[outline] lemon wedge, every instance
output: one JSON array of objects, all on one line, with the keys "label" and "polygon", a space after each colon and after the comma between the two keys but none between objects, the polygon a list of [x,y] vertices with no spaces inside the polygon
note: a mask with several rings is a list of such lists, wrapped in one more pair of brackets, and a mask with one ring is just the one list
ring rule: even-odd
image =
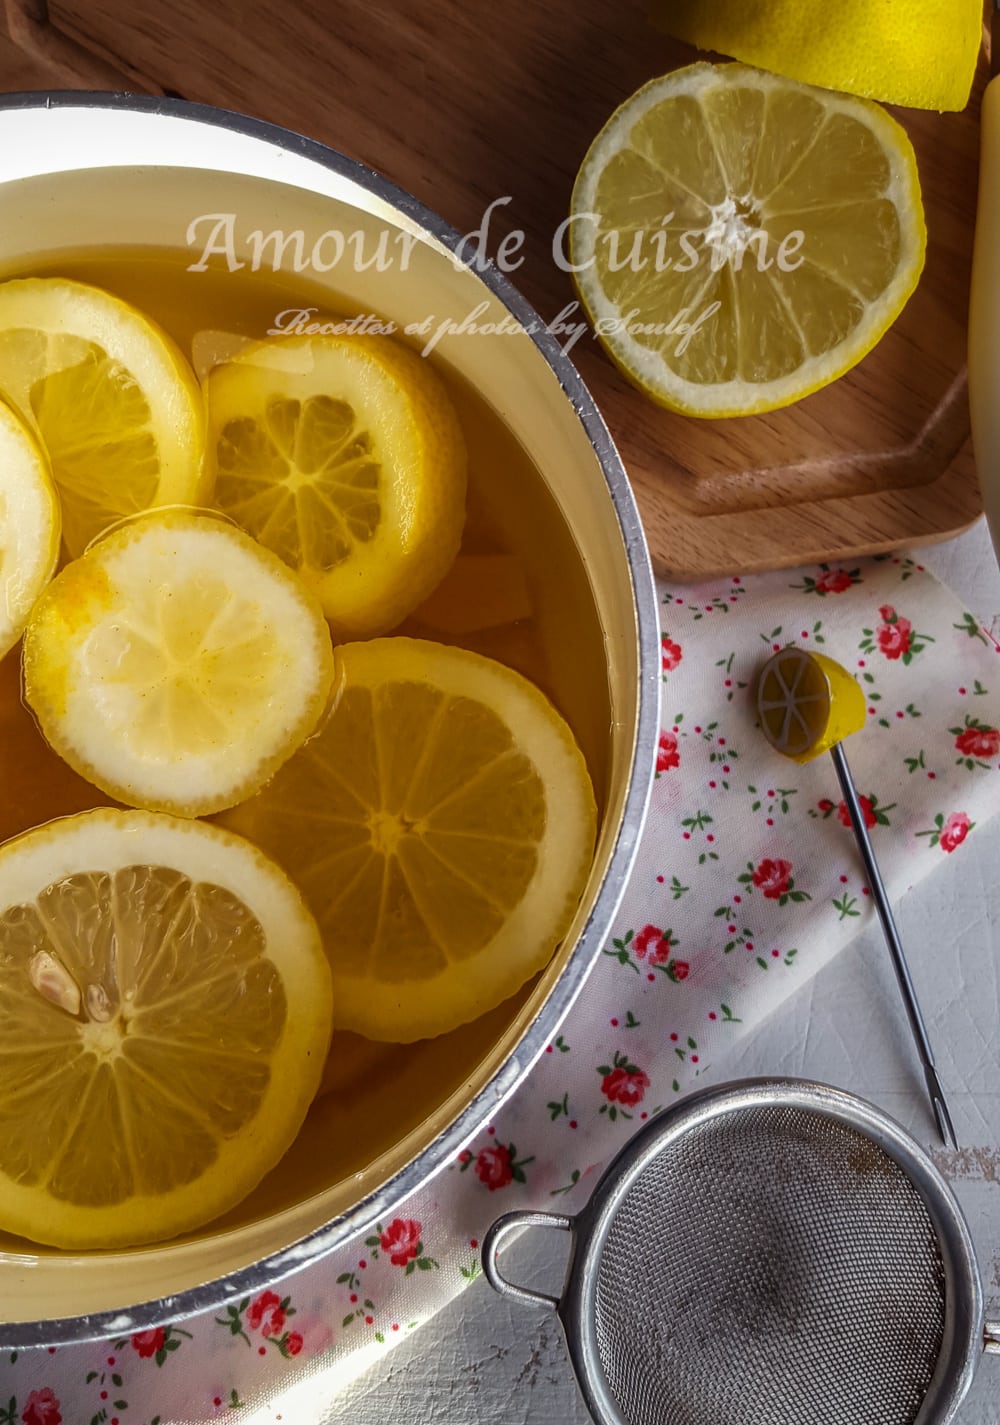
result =
[{"label": "lemon wedge", "polygon": [[70,555],[79,555],[93,538],[120,518],[155,506],[203,503],[208,493],[204,472],[204,424],[202,395],[189,365],[169,337],[137,309],[98,288],[61,278],[18,279],[0,284],[0,391],[33,428],[47,454],[62,504],[63,538]]},{"label": "lemon wedge", "polygon": [[983,0],[848,0],[757,0],[653,0],[652,14],[665,30],[675,37],[798,80],[890,103],[941,111],[963,110],[968,101],[982,39]]},{"label": "lemon wedge", "polygon": [[72,768],[118,801],[193,817],[218,810],[254,793],[316,726],[329,697],[333,668],[330,634],[318,604],[279,560],[229,523],[207,515],[160,511],[126,523],[106,535],[58,574],[38,601],[26,631],[23,656],[25,695],[48,742]]},{"label": "lemon wedge", "polygon": [[467,651],[420,640],[393,638],[337,647],[339,699],[320,730],[256,797],[226,814],[225,824],[253,838],[291,874],[317,918],[333,971],[336,1025],[373,1039],[405,1042],[439,1034],[477,1017],[513,994],[548,961],[575,914],[593,857],[597,811],[586,765],[567,724],[539,690],[505,666]]},{"label": "lemon wedge", "polygon": [[0,401],[0,658],[13,646],[21,636],[35,602],[54,573],[59,555],[61,523],[60,508],[44,456],[26,427],[11,410]]},{"label": "lemon wedge", "polygon": [[257,344],[211,370],[206,383],[209,418],[208,449],[217,506],[290,565],[318,596],[338,638],[366,637],[392,629],[436,587],[458,552],[464,518],[465,448],[458,420],[445,389],[424,360],[385,337],[291,337]]},{"label": "lemon wedge", "polygon": [[740,65],[698,63],[650,82],[622,105],[593,142],[579,171],[572,195],[571,258],[581,299],[608,354],[643,392],[671,409],[706,418],[752,414],[791,404],[844,374],[878,343],[915,288],[924,264],[926,234],[915,155],[903,128],[875,103],[813,88]]},{"label": "lemon wedge", "polygon": [[219,828],[146,813],[98,810],[53,822],[3,845],[0,856],[0,1228],[63,1249],[127,1247],[188,1232],[236,1205],[278,1161],[297,1133],[319,1084],[330,1036],[332,984],[315,923],[285,875],[253,847]]},{"label": "lemon wedge", "polygon": [[775,654],[763,667],[757,686],[757,707],[762,729],[768,741],[777,751],[800,764],[814,759],[864,726],[866,718],[864,692],[846,669],[828,657],[789,646]]}]

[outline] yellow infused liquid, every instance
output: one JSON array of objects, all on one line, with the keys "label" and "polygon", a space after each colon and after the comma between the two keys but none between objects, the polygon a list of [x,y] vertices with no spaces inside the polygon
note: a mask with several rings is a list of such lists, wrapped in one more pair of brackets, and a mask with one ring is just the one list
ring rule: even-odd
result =
[{"label": "yellow infused liquid", "polygon": [[[433,363],[458,413],[468,451],[467,515],[458,559],[442,585],[392,633],[466,648],[502,662],[535,682],[566,718],[587,761],[599,809],[605,801],[611,709],[602,632],[592,593],[571,534],[531,459],[498,415],[460,376],[435,359]],[[404,1045],[376,1044],[346,1031],[336,1032],[322,1091],[283,1161],[246,1200],[209,1230],[257,1220],[366,1167],[421,1123],[462,1084],[508,1025],[526,991],[479,1020],[437,1038]],[[199,351],[207,349],[206,332],[258,341],[284,309],[317,306],[320,320],[336,317],[325,292],[266,273],[186,272],[187,254],[133,254],[111,259],[105,254],[71,255],[27,275],[56,275],[91,283],[135,304],[161,326],[189,357],[197,337]],[[0,839],[74,811],[113,803],[50,751],[22,700],[17,653],[0,662]],[[16,1239],[0,1237],[0,1248],[25,1249]]]}]

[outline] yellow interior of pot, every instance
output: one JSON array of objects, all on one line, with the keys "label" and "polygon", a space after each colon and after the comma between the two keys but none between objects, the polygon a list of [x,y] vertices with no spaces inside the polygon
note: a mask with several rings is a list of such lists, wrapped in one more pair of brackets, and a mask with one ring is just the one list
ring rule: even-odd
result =
[{"label": "yellow interior of pot", "polygon": [[[245,1204],[192,1238],[126,1253],[74,1255],[0,1237],[0,1319],[12,1322],[84,1315],[171,1296],[286,1249],[331,1221],[362,1226],[392,1202],[397,1174],[427,1151],[515,1054],[481,1108],[481,1123],[525,1071],[515,1046],[543,1011],[591,911],[615,848],[629,786],[639,709],[640,665],[635,606],[628,559],[600,463],[574,408],[530,335],[446,335],[436,349],[436,358],[473,387],[530,455],[568,523],[598,609],[611,694],[611,714],[602,751],[604,816],[592,877],[572,931],[541,978],[484,1019],[439,1040],[404,1047],[376,1046],[344,1035],[338,1090],[318,1100],[296,1145]],[[192,219],[205,214],[236,213],[237,256],[249,257],[240,235],[277,229],[316,235],[328,230],[362,231],[374,245],[383,229],[420,231],[403,213],[348,183],[342,196],[243,174],[153,163],[81,171],[70,167],[6,180],[7,158],[0,159],[0,193],[5,219],[0,235],[0,278],[48,264],[71,243],[74,250],[184,249]],[[407,269],[362,272],[343,262],[330,274],[308,271],[307,281],[335,290],[337,308],[382,312],[403,325],[434,316],[459,321],[479,307],[478,322],[500,322],[507,309],[473,273],[456,265],[436,241],[420,239],[412,248]],[[0,153],[11,127],[21,116],[0,114]],[[356,1213],[360,1200],[377,1194],[364,1220]],[[321,1238],[303,1249],[305,1258],[328,1243]],[[119,126],[131,125],[135,115],[118,114]],[[31,173],[22,142],[20,163]]]}]

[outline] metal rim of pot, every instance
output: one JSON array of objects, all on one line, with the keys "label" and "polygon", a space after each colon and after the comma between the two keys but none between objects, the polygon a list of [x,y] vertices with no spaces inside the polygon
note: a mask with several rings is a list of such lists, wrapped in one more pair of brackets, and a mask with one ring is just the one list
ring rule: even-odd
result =
[{"label": "metal rim of pot", "polygon": [[[652,570],[638,510],[620,455],[583,379],[529,302],[492,263],[471,270],[522,326],[554,373],[598,460],[617,516],[631,578],[639,652],[640,685],[631,760],[618,831],[590,915],[562,971],[535,1019],[483,1088],[430,1144],[392,1177],[361,1199],[353,1209],[280,1250],[232,1273],[167,1297],[98,1313],[3,1325],[3,1345],[14,1350],[53,1344],[75,1344],[115,1334],[126,1314],[131,1332],[213,1310],[232,1298],[246,1296],[328,1256],[443,1169],[496,1109],[516,1089],[568,1013],[583,984],[625,890],[648,805],[659,711],[658,624]],[[73,108],[172,116],[274,145],[364,187],[443,245],[467,267],[473,267],[459,252],[462,235],[421,202],[371,168],[314,140],[266,121],[183,99],[86,91],[36,91],[0,95],[0,111]],[[648,767],[643,761],[643,749],[649,749]]]}]

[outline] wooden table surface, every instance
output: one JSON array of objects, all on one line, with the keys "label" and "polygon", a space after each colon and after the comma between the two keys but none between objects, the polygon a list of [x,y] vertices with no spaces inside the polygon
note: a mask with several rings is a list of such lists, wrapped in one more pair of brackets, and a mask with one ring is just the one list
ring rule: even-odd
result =
[{"label": "wooden table surface", "polygon": [[[276,6],[237,0],[129,0],[52,0],[47,25],[43,0],[6,0],[15,29],[47,54],[26,77],[24,62],[0,72],[3,85],[114,87],[116,67],[129,87],[146,87],[254,114],[308,134],[382,171],[465,233],[477,228],[494,198],[510,198],[492,217],[490,251],[512,229],[526,232],[525,262],[512,278],[548,322],[575,300],[568,275],[552,259],[553,234],[567,212],[574,174],[592,138],[616,106],[644,81],[694,57],[651,25],[641,0],[612,5],[595,0],[512,0],[500,11],[447,0],[408,6],[388,0],[302,0]],[[637,496],[658,572],[678,579],[788,565],[929,541],[966,527],[982,508],[969,443],[964,361],[978,145],[976,102],[962,115],[899,113],[917,146],[930,230],[927,268],[916,296],[878,349],[844,379],[784,412],[728,421],[701,421],[662,411],[630,387],[588,334],[572,351],[620,447]],[[68,34],[87,46],[75,52]]]}]

